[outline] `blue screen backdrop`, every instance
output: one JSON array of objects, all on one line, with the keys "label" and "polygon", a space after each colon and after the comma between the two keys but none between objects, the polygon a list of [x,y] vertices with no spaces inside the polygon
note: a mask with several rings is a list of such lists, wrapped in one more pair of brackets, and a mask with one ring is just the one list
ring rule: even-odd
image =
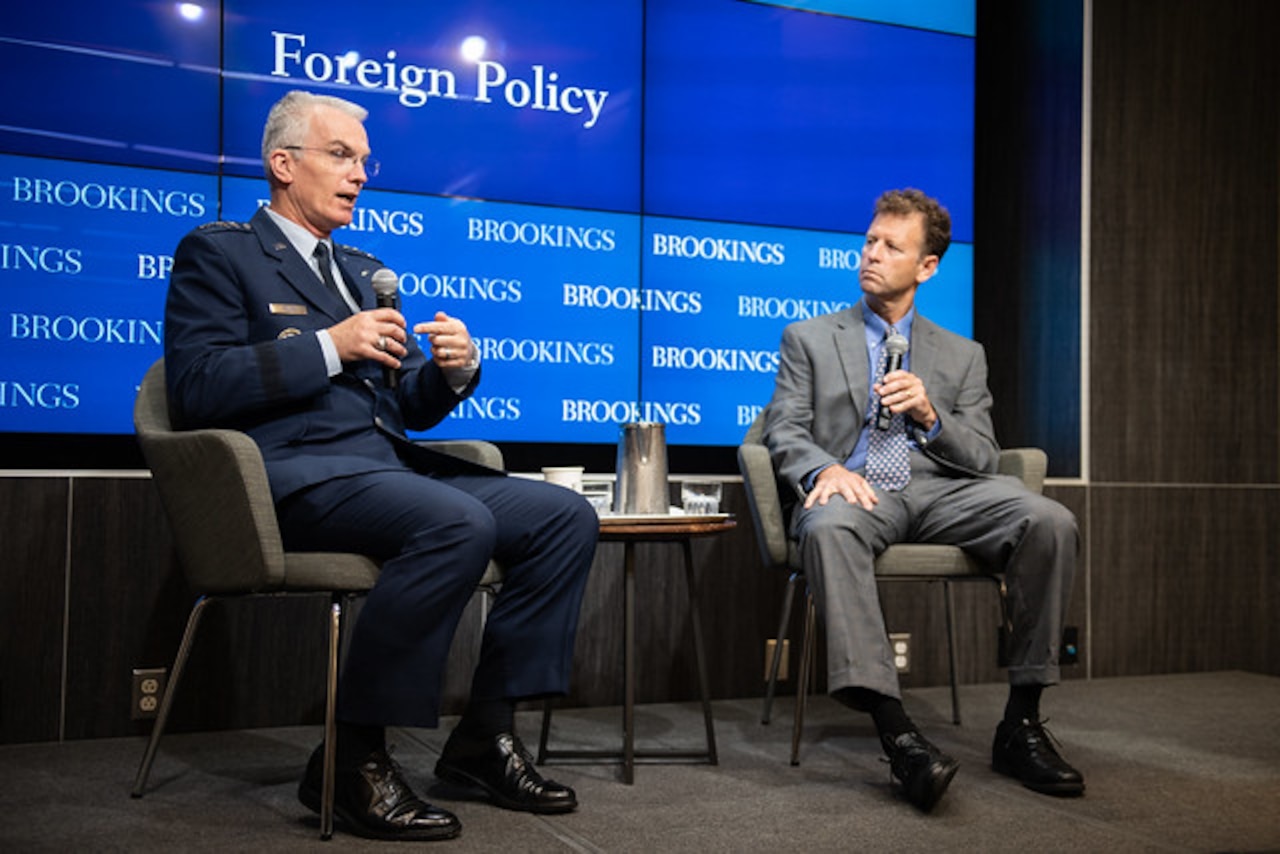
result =
[{"label": "blue screen backdrop", "polygon": [[411,323],[444,311],[465,319],[482,350],[485,377],[476,395],[431,434],[553,444],[612,444],[621,420],[662,420],[674,445],[734,446],[771,393],[781,331],[787,323],[856,303],[859,253],[875,196],[890,187],[917,186],[940,198],[953,214],[955,242],[938,275],[920,291],[921,312],[963,335],[972,333],[973,3],[901,4],[861,0],[774,3],[745,0],[551,0],[341,4],[312,0],[188,2],[62,0],[16,7],[0,19],[0,72],[9,83],[0,118],[0,433],[129,434],[134,391],[147,365],[161,354],[164,294],[172,251],[185,231],[212,219],[247,220],[268,197],[258,149],[269,105],[293,87],[345,97],[367,107],[371,146],[384,168],[361,195],[354,223],[333,236],[375,254],[399,275],[402,306]]}]

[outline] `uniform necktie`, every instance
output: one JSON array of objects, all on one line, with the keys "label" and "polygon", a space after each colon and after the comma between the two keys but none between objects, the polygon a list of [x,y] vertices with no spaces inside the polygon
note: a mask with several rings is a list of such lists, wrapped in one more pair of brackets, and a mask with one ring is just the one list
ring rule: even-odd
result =
[{"label": "uniform necktie", "polygon": [[[900,491],[910,480],[909,451],[905,427],[905,418],[901,413],[892,415],[888,429],[884,430],[876,429],[875,422],[880,403],[880,395],[872,393],[871,398],[868,419],[871,424],[866,463],[866,479],[872,485],[888,491]],[[888,358],[888,348],[882,340],[876,370],[876,384],[883,381]],[[891,326],[886,334],[886,339],[897,331]]]},{"label": "uniform necktie", "polygon": [[314,253],[319,269],[321,278],[332,293],[336,295],[345,307],[350,308],[346,296],[333,278],[331,257],[328,245],[323,241],[318,241]]}]

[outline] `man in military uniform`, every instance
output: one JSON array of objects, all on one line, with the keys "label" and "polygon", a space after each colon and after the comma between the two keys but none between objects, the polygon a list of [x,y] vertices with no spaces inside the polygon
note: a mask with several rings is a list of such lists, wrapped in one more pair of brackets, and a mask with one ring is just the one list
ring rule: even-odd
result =
[{"label": "man in military uniform", "polygon": [[[478,352],[463,321],[441,312],[409,330],[399,310],[378,306],[370,281],[382,265],[375,257],[332,241],[331,232],[350,223],[359,193],[376,166],[371,160],[362,107],[338,98],[291,91],[271,109],[261,151],[271,199],[248,223],[212,223],[187,234],[175,252],[165,323],[166,374],[173,413],[183,427],[229,427],[249,433],[261,449],[286,549],[364,553],[382,561],[382,571],[354,627],[339,688],[335,814],[350,831],[368,837],[414,840],[449,838],[461,832],[457,817],[416,797],[385,750],[385,726],[436,726],[445,661],[458,620],[491,558],[503,563],[505,580],[488,619],[468,704],[435,769],[439,777],[478,788],[499,806],[542,814],[576,809],[574,790],[541,777],[513,732],[513,705],[521,699],[566,693],[580,602],[597,537],[598,519],[583,498],[563,488],[487,470],[424,449],[405,439],[405,429],[428,430],[473,392],[480,378]],[[322,764],[317,748],[298,791],[304,805],[319,810]],[[429,354],[420,348],[414,335],[426,336]]]}]

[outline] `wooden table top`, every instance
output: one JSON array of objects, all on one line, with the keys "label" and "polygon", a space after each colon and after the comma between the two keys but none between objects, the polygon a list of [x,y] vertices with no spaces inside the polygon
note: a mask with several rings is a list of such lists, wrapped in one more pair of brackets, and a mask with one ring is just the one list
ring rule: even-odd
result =
[{"label": "wooden table top", "polygon": [[673,514],[669,515],[638,515],[604,516],[600,518],[600,540],[666,540],[722,533],[734,529],[738,523],[732,514],[719,513],[702,516]]}]

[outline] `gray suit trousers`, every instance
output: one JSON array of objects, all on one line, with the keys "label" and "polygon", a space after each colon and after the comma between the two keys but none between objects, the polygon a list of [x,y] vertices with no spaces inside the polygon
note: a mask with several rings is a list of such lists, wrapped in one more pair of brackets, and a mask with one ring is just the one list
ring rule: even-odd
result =
[{"label": "gray suit trousers", "polygon": [[1009,642],[1009,683],[1052,685],[1059,680],[1058,654],[1063,623],[1074,576],[1080,542],[1075,517],[1062,505],[1026,489],[1015,477],[974,478],[951,475],[919,453],[912,451],[912,479],[902,492],[877,491],[880,501],[871,512],[835,496],[825,506],[795,507],[791,527],[800,545],[803,566],[827,635],[828,691],[861,686],[892,697],[901,696],[874,575],[874,558],[895,542],[954,544],[1005,574],[1012,630]]}]

